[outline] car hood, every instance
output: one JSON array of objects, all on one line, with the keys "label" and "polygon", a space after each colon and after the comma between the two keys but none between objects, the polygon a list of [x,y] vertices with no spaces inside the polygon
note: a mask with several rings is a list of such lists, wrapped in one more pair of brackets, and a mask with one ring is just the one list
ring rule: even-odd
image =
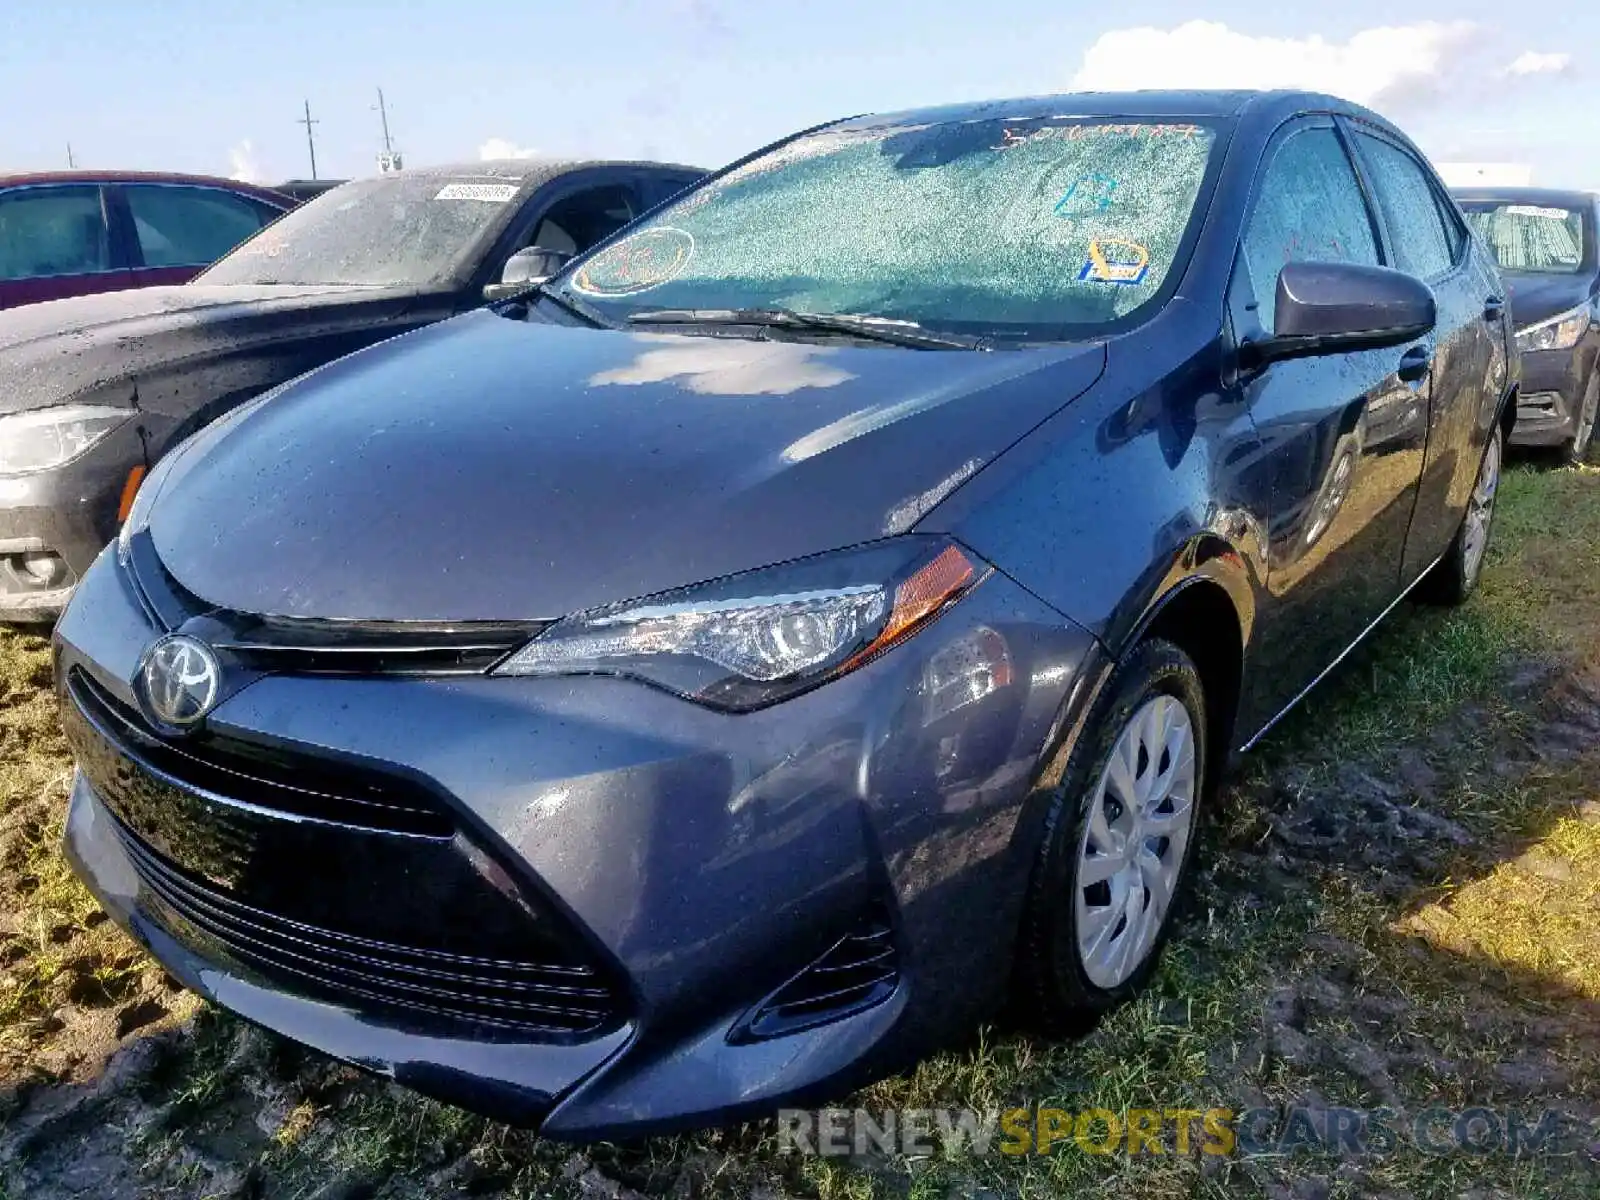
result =
[{"label": "car hood", "polygon": [[223,357],[265,342],[285,342],[326,333],[329,324],[386,320],[416,299],[416,289],[345,286],[262,286],[189,284],[180,286],[133,289],[29,305],[0,313],[0,415],[92,398],[97,402],[132,404],[139,377],[174,365]]},{"label": "car hood", "polygon": [[340,360],[223,420],[190,443],[168,473],[150,510],[153,545],[173,578],[208,603],[237,611],[292,617],[441,621],[543,619],[902,532],[1009,446],[1092,384],[1104,368],[1102,344],[1061,345],[986,353],[583,329],[519,320],[484,311],[447,321]]},{"label": "car hood", "polygon": [[1544,273],[1501,271],[1508,290],[1514,326],[1519,330],[1576,307],[1590,298],[1592,279],[1588,274],[1560,275]]}]

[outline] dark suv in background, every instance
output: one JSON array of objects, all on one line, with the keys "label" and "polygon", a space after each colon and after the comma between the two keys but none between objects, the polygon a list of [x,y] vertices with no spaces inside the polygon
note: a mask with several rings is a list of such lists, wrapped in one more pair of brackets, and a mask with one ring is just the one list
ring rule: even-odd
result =
[{"label": "dark suv in background", "polygon": [[1523,446],[1558,447],[1569,461],[1583,461],[1591,445],[1600,401],[1600,323],[1597,319],[1597,297],[1600,291],[1600,240],[1597,236],[1597,195],[1588,192],[1529,188],[1461,189],[1454,193],[1468,219],[1498,261],[1507,288],[1523,366],[1523,383],[1512,442]]},{"label": "dark suv in background", "polygon": [[183,283],[293,206],[296,200],[267,189],[213,177],[131,172],[64,172],[0,176],[0,310],[34,302],[131,288]]}]

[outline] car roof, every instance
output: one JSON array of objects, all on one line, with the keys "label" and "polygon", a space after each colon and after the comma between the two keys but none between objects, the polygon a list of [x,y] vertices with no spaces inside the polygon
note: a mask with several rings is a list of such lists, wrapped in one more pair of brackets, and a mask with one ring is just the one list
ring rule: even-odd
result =
[{"label": "car roof", "polygon": [[905,123],[994,119],[1034,119],[1059,116],[1108,116],[1151,119],[1180,117],[1201,118],[1238,118],[1253,110],[1336,112],[1371,120],[1388,127],[1388,121],[1359,105],[1322,93],[1288,90],[1153,89],[1115,92],[1078,92],[941,106],[862,116],[843,123],[863,127],[878,123]]},{"label": "car roof", "polygon": [[408,168],[391,174],[395,177],[416,177],[460,180],[483,179],[500,179],[516,183],[521,191],[530,191],[561,175],[582,169],[611,168],[703,175],[707,169],[680,164],[646,161],[562,158],[541,156],[451,163]]},{"label": "car roof", "polygon": [[283,206],[292,206],[293,199],[266,187],[212,175],[166,172],[122,170],[86,170],[79,170],[0,174],[0,187],[64,184],[151,183],[208,186],[248,194]]},{"label": "car roof", "polygon": [[1580,209],[1593,204],[1597,198],[1595,193],[1577,189],[1561,189],[1551,188],[1475,186],[1450,189],[1452,196],[1461,201],[1498,201]]}]

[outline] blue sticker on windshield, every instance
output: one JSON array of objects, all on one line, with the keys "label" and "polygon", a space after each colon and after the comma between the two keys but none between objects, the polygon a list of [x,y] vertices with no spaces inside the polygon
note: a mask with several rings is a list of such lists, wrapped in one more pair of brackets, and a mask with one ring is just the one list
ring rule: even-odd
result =
[{"label": "blue sticker on windshield", "polygon": [[1092,215],[1103,212],[1111,206],[1118,183],[1116,179],[1100,174],[1089,174],[1075,181],[1063,195],[1054,208],[1055,215],[1066,217]]},{"label": "blue sticker on windshield", "polygon": [[1137,243],[1121,239],[1105,238],[1091,240],[1089,244],[1089,258],[1078,275],[1079,281],[1090,281],[1129,286],[1141,284],[1147,275],[1149,264],[1149,250]]}]

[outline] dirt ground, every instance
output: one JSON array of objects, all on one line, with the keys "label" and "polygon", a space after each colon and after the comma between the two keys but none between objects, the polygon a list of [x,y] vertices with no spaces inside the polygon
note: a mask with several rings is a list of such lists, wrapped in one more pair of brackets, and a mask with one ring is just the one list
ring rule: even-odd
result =
[{"label": "dirt ground", "polygon": [[1089,1156],[1068,1145],[1047,1156],[871,1154],[837,1160],[779,1153],[773,1122],[629,1145],[568,1148],[412,1096],[197,1004],[113,928],[66,872],[57,848],[69,769],[48,694],[48,654],[42,641],[0,633],[0,1200],[159,1197],[586,1197],[1151,1196],[1388,1197],[1600,1196],[1600,521],[1600,470],[1529,463],[1507,475],[1486,585],[1469,606],[1450,614],[1406,607],[1228,781],[1207,833],[1197,891],[1151,990],[1079,1042],[1051,1043],[1014,1028],[995,1028],[841,1104],[864,1107],[1260,1108],[1326,1122],[1329,1107],[1388,1108],[1402,1129],[1427,1109],[1555,1112],[1552,1137],[1536,1149],[1434,1152],[1406,1143],[1343,1156],[1307,1147],[1274,1154]]}]

